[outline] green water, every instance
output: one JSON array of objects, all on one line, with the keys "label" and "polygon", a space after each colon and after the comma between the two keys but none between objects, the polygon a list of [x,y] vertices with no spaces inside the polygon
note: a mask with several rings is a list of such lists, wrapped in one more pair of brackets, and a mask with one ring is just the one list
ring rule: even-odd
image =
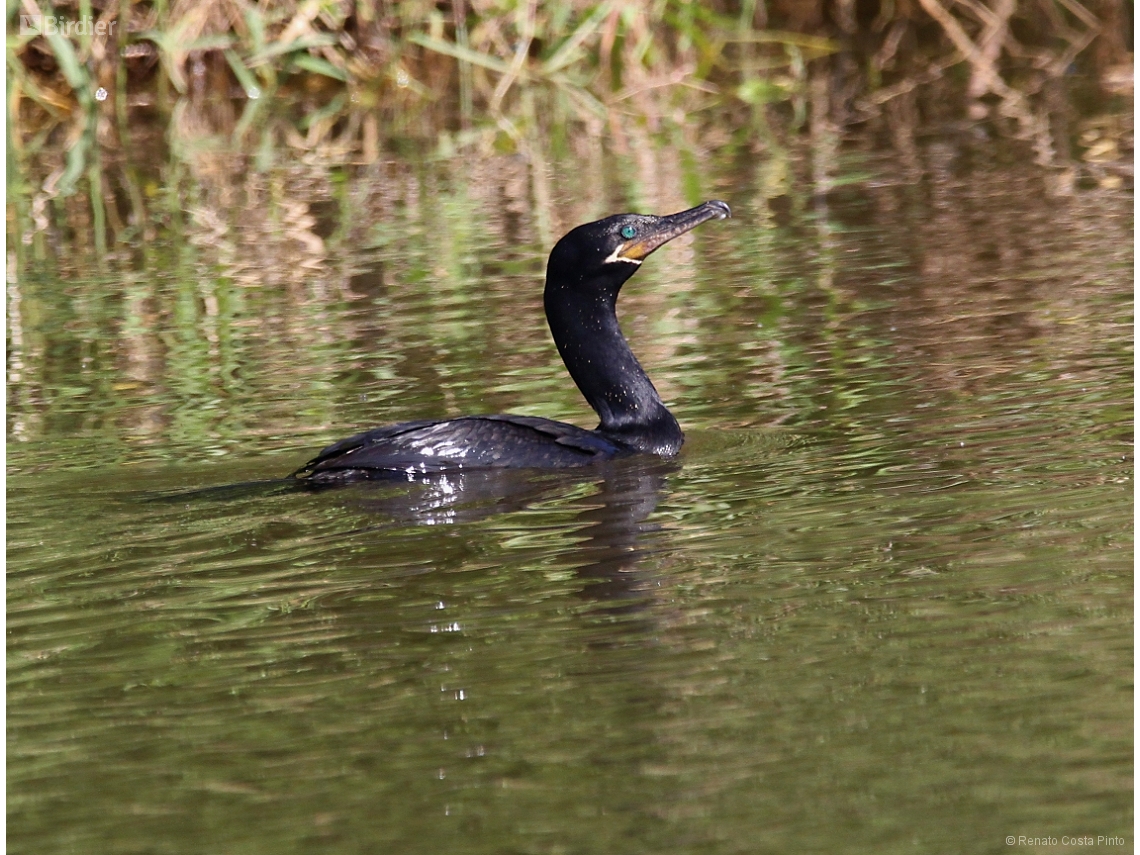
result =
[{"label": "green water", "polygon": [[[182,223],[166,219],[150,242],[98,264],[70,251],[64,228],[24,243],[8,281],[8,851],[28,853],[537,852],[991,852],[1064,850],[1063,837],[1109,838],[1080,851],[1132,851],[1132,203],[1129,191],[1083,187],[1056,197],[1025,161],[1007,157],[904,182],[889,157],[841,162],[833,194],[771,199],[760,164],[708,163],[687,178],[696,199],[636,181],[582,198],[567,167],[545,222],[499,190],[496,160],[482,184],[447,169],[397,163],[318,181],[298,166],[237,179],[223,205],[220,178],[198,175]],[[664,213],[703,198],[726,198],[736,215],[656,254],[627,286],[619,309],[632,344],[688,433],[679,466],[635,460],[588,472],[516,475],[310,493],[254,488],[155,501],[177,491],[282,477],[324,443],[377,423],[472,412],[513,411],[593,424],[543,329],[540,285],[549,231],[628,207]],[[1007,846],[1007,835],[1059,842]]]}]

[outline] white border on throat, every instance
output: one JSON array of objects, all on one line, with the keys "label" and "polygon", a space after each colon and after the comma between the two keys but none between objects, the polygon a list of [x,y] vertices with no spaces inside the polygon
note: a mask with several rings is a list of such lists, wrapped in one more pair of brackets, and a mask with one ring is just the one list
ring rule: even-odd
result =
[{"label": "white border on throat", "polygon": [[629,244],[623,243],[618,245],[612,253],[604,260],[603,264],[607,264],[615,262],[625,262],[634,264],[640,266],[643,259],[635,259],[620,256],[620,252]]}]

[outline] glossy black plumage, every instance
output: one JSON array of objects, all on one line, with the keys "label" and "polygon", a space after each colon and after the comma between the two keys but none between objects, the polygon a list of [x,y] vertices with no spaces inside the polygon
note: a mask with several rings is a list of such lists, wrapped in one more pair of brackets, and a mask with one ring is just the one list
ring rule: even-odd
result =
[{"label": "glossy black plumage", "polygon": [[616,300],[622,286],[648,255],[666,242],[708,220],[731,214],[725,202],[711,201],[689,210],[665,217],[624,214],[576,227],[557,243],[548,260],[544,305],[552,335],[570,375],[602,421],[594,431],[534,416],[490,415],[409,422],[370,430],[331,445],[294,473],[294,477],[316,483],[331,483],[362,478],[416,478],[457,469],[519,467],[558,468],[579,467],[626,454],[647,453],[669,458],[679,451],[684,436],[623,337],[616,316]]}]

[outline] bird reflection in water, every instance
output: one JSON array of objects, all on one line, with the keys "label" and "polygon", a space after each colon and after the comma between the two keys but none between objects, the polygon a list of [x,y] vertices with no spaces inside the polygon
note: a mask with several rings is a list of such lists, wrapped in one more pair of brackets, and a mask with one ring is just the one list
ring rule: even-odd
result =
[{"label": "bird reflection in water", "polygon": [[462,470],[421,477],[410,484],[382,484],[374,481],[331,488],[309,487],[315,492],[332,494],[349,508],[384,518],[367,529],[382,530],[401,525],[438,526],[472,523],[500,514],[519,512],[554,501],[591,483],[596,490],[569,500],[570,504],[581,507],[567,527],[572,527],[580,537],[571,555],[577,576],[589,581],[581,595],[592,600],[642,600],[647,582],[638,570],[641,562],[653,549],[645,543],[645,537],[661,528],[648,520],[667,491],[668,476],[680,470],[680,463],[651,456],[630,456],[579,469],[554,471],[509,469]]}]

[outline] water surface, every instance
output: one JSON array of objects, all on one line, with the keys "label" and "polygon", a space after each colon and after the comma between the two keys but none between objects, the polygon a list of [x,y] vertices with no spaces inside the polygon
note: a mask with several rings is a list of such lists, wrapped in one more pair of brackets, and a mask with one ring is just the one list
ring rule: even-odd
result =
[{"label": "water surface", "polygon": [[[930,147],[922,174],[902,177],[892,159],[853,153],[838,165],[831,193],[772,194],[762,168],[709,160],[689,175],[674,151],[654,153],[656,173],[583,195],[566,168],[542,217],[510,194],[511,158],[460,168],[398,163],[346,171],[339,185],[292,166],[241,178],[218,203],[225,179],[202,174],[184,224],[159,224],[154,241],[95,265],[75,260],[61,231],[30,240],[9,277],[8,520],[9,844],[13,852],[1000,852],[1008,835],[1119,837],[1081,851],[1132,851],[1132,230],[1129,192],[1088,186],[1060,196],[1022,160]],[[262,487],[168,498],[179,491],[283,477],[325,443],[375,423],[503,410],[593,424],[543,329],[540,282],[550,231],[621,209],[674,211],[703,198],[726,198],[736,214],[658,252],[626,287],[620,309],[631,342],[688,433],[676,465],[636,459],[575,473],[466,474],[437,482],[309,492]],[[696,199],[678,194],[668,176],[686,176]]]}]

